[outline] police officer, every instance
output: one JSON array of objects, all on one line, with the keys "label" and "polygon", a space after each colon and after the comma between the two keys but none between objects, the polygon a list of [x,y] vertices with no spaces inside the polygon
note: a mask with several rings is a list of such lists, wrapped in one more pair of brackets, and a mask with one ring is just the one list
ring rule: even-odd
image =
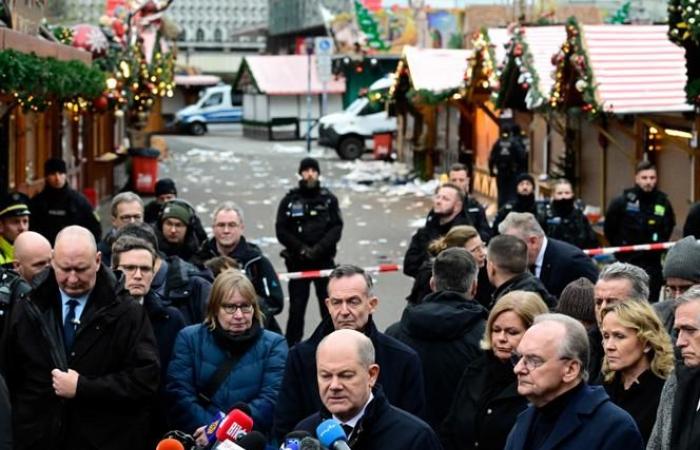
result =
[{"label": "police officer", "polygon": [[512,122],[511,118],[501,124],[501,132],[500,137],[493,146],[489,158],[489,167],[490,175],[496,177],[498,192],[498,204],[499,208],[505,205],[506,203],[515,199],[517,183],[514,183],[515,176],[528,171],[528,164],[527,151],[522,139],[519,126]]},{"label": "police officer", "polygon": [[533,177],[528,173],[522,173],[515,177],[516,189],[516,193],[515,200],[506,202],[498,211],[493,223],[493,235],[499,235],[498,226],[506,217],[511,212],[517,212],[522,213],[527,212],[534,215],[543,228],[545,227],[546,205],[544,202],[536,200],[534,189],[535,189],[535,182]]},{"label": "police officer", "polygon": [[469,170],[466,165],[459,163],[453,163],[448,170],[448,176],[449,182],[459,187],[463,190],[465,197],[463,208],[471,221],[471,223],[478,231],[481,238],[484,242],[488,242],[492,233],[486,217],[485,209],[478,201],[469,195],[470,187],[470,181]]},{"label": "police officer", "polygon": [[547,206],[546,213],[545,234],[549,237],[564,241],[583,249],[598,247],[598,239],[582,209],[582,204],[575,199],[572,186],[569,180],[562,178],[555,181],[553,185],[552,199]]},{"label": "police officer", "polygon": [[[642,161],[637,165],[635,173],[635,187],[624,190],[622,195],[612,200],[606,212],[604,228],[605,235],[611,245],[616,246],[664,242],[669,239],[675,225],[675,215],[671,204],[666,194],[656,189],[657,181],[657,172],[655,166],[648,161]],[[650,296],[649,301],[654,302],[658,300],[663,278],[661,262],[662,252],[656,251],[623,253],[615,254],[618,260],[636,265],[644,269],[650,277]]]},{"label": "police officer", "polygon": [[18,192],[12,192],[4,196],[0,202],[0,265],[7,267],[11,267],[14,259],[14,242],[20,233],[27,231],[29,228],[29,219],[30,213],[29,206],[29,198],[25,194]]},{"label": "police officer", "polygon": [[[343,224],[337,198],[327,189],[321,187],[319,182],[320,170],[317,159],[306,157],[300,163],[298,173],[301,177],[298,186],[285,195],[279,206],[275,225],[278,240],[285,248],[281,253],[289,272],[318,269],[326,269],[334,267],[334,258],[341,235]],[[328,279],[324,278],[290,280],[289,285],[290,306],[286,334],[287,340],[290,346],[301,340],[304,328],[304,318],[312,280],[315,286],[320,311],[324,319],[328,315],[324,302],[327,296]]]}]

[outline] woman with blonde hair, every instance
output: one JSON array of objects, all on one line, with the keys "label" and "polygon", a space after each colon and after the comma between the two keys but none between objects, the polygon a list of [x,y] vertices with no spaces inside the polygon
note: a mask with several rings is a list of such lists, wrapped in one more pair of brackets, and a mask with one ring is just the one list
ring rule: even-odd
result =
[{"label": "woman with blonde hair", "polygon": [[536,293],[521,291],[513,291],[500,298],[495,304],[489,315],[481,346],[485,351],[483,355],[466,367],[459,384],[451,408],[441,428],[442,441],[445,450],[500,450],[504,448],[508,434],[519,414],[527,408],[527,400],[517,393],[517,378],[513,371],[511,357],[525,332],[532,324],[537,315],[548,313],[548,308],[542,299]]},{"label": "woman with blonde hair", "polygon": [[453,226],[444,236],[431,242],[427,250],[431,257],[421,266],[415,278],[414,284],[407,300],[411,304],[420,303],[424,297],[432,292],[429,286],[429,281],[432,274],[432,261],[439,253],[448,248],[458,247],[465,248],[475,259],[479,268],[475,298],[482,306],[487,307],[491,301],[491,295],[494,289],[489,281],[485,270],[486,258],[486,247],[477,230],[473,226],[465,225]]},{"label": "woman with blonde hair", "polygon": [[674,369],[674,356],[670,338],[658,317],[650,305],[636,301],[627,301],[602,309],[601,331],[603,338],[603,349],[605,353],[602,370],[604,386],[612,401],[625,410],[635,419],[643,438],[647,442],[654,424],[660,396],[665,380]]},{"label": "woman with blonde hair", "polygon": [[267,432],[271,429],[274,407],[281,384],[288,351],[284,336],[262,329],[263,316],[254,286],[241,271],[230,269],[220,273],[214,281],[210,294],[204,323],[184,328],[176,338],[172,359],[167,370],[166,391],[170,404],[169,420],[172,427],[194,434],[200,445],[207,445],[207,440],[203,433],[204,429],[219,412],[226,414],[237,402],[244,402],[249,406],[256,430]]}]

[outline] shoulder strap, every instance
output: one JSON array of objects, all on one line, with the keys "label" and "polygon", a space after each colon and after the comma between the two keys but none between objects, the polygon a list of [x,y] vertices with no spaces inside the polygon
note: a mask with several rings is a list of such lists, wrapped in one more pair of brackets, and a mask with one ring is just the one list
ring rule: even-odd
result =
[{"label": "shoulder strap", "polygon": [[215,372],[203,388],[197,395],[199,400],[203,405],[207,406],[212,403],[212,399],[220,387],[223,382],[228,376],[240,359],[240,356],[234,356],[230,354],[227,354],[227,358],[218,366]]}]

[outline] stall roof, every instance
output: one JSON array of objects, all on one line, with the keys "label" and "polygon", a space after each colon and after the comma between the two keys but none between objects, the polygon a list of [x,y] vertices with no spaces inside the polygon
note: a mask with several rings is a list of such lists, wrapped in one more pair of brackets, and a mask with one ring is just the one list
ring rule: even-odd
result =
[{"label": "stall roof", "polygon": [[[235,85],[238,85],[244,71],[248,71],[260,93],[271,95],[299,95],[308,93],[307,79],[308,63],[308,57],[304,55],[256,55],[254,56],[247,56],[243,59]],[[315,66],[315,57],[311,56],[311,94],[319,94],[324,92],[322,84],[319,80]],[[330,81],[326,86],[325,93],[340,94],[346,91],[345,79],[341,77]]]},{"label": "stall roof", "polygon": [[684,89],[686,83],[684,50],[671,43],[667,37],[668,25],[584,25],[583,30],[583,38],[596,85],[598,100],[606,111],[621,114],[627,113],[688,111],[693,108],[686,103],[686,97]]},{"label": "stall roof", "polygon": [[174,80],[176,85],[185,86],[210,86],[215,85],[221,82],[221,78],[217,76],[211,75],[189,75],[179,74],[174,76]]},{"label": "stall roof", "polygon": [[543,26],[541,27],[526,27],[525,32],[524,39],[527,44],[532,57],[532,66],[538,75],[539,83],[538,88],[540,93],[546,97],[550,94],[554,80],[551,75],[554,68],[552,64],[552,56],[558,51],[562,44],[567,38],[566,31],[564,26]]},{"label": "stall roof", "polygon": [[407,46],[404,49],[404,57],[408,65],[413,88],[417,90],[426,90],[434,92],[440,92],[458,88],[464,83],[464,75],[468,65],[468,58],[472,55],[472,50],[434,49],[423,49]]},{"label": "stall roof", "polygon": [[505,46],[509,40],[509,31],[505,28],[488,28],[487,32],[490,43],[494,46],[495,59],[494,64],[499,64],[505,60],[506,54]]}]

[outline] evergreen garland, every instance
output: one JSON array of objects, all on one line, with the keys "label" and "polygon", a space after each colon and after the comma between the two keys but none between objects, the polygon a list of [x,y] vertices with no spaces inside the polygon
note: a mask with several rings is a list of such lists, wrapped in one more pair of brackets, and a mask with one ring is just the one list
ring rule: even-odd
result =
[{"label": "evergreen garland", "polygon": [[454,88],[436,92],[425,89],[420,89],[416,90],[412,89],[408,91],[407,96],[410,101],[415,104],[432,105],[437,105],[444,102],[449,99],[454,95],[459,93],[459,88]]},{"label": "evergreen garland", "polygon": [[690,40],[697,44],[700,44],[700,0],[669,0],[668,4],[669,22],[669,37],[672,42],[681,45],[685,42]]},{"label": "evergreen garland", "polygon": [[[495,98],[495,104],[500,108],[521,107],[519,99],[524,97],[525,107],[532,110],[539,109],[547,100],[539,88],[539,76],[534,66],[534,58],[530,50],[525,37],[525,28],[517,24],[512,31],[512,36],[506,48],[507,53],[505,66],[500,75],[499,80],[500,88]],[[507,86],[513,84],[515,79],[517,85]]]},{"label": "evergreen garland", "polygon": [[0,92],[14,96],[25,110],[42,111],[53,102],[65,103],[79,99],[88,100],[95,99],[101,95],[105,87],[105,74],[94,66],[89,66],[79,61],[60,61],[51,57],[40,57],[33,53],[27,54],[11,50],[0,51]]}]

